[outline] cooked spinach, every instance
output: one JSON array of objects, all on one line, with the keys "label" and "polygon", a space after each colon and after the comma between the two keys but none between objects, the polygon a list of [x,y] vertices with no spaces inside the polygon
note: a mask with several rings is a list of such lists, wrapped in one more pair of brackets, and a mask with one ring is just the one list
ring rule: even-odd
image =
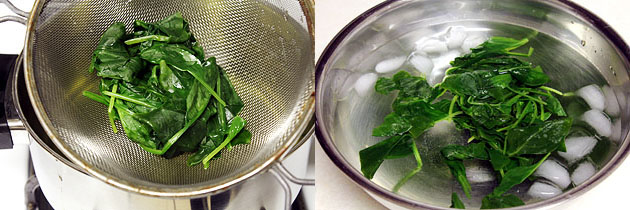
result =
[{"label": "cooked spinach", "polygon": [[461,201],[456,193],[452,193],[451,198],[451,204],[450,208],[463,209],[465,209],[465,206],[462,201]]},{"label": "cooked spinach", "polygon": [[[385,159],[400,158],[413,154],[417,157],[418,166],[412,170],[393,188],[395,192],[414,174],[419,172],[422,165],[414,140],[439,121],[445,120],[452,121],[458,129],[471,135],[466,145],[449,145],[441,148],[441,154],[452,175],[460,184],[466,196],[470,197],[471,186],[466,177],[464,161],[473,159],[477,160],[488,161],[499,177],[500,183],[491,194],[485,197],[482,202],[482,208],[499,208],[523,205],[522,201],[515,195],[503,195],[512,187],[521,183],[532,174],[551,152],[565,150],[564,141],[572,125],[572,119],[568,117],[556,95],[564,96],[563,92],[544,86],[550,79],[541,68],[518,58],[531,56],[533,52],[532,47],[525,53],[513,52],[529,42],[528,38],[519,40],[503,37],[494,37],[475,48],[471,49],[471,53],[459,57],[450,63],[452,67],[447,70],[445,79],[434,87],[429,86],[425,78],[413,76],[403,70],[388,78],[379,78],[375,86],[375,92],[382,94],[398,93],[392,104],[393,111],[386,116],[382,124],[373,129],[372,136],[389,138],[360,151],[361,170],[366,177],[371,179]],[[453,207],[457,207],[458,198],[453,194]]]},{"label": "cooked spinach", "polygon": [[180,13],[176,13],[156,23],[149,23],[139,20],[134,21],[134,32],[127,34],[123,23],[114,23],[103,34],[94,52],[89,72],[96,70],[97,76],[101,77],[100,95],[86,91],[82,93],[87,97],[108,106],[108,114],[113,132],[117,132],[114,120],[119,120],[127,137],[148,152],[168,158],[172,158],[186,152],[194,152],[187,160],[189,167],[203,162],[204,168],[208,168],[210,160],[218,158],[222,149],[227,147],[230,151],[234,145],[250,143],[252,135],[245,127],[246,121],[238,115],[245,105],[235,90],[226,73],[216,62],[215,57],[205,58],[203,48],[198,44],[189,29],[189,24]]},{"label": "cooked spinach", "polygon": [[511,194],[506,194],[508,195],[496,196],[487,196],[482,199],[482,202],[481,209],[491,209],[506,208],[519,206],[524,205],[524,203],[520,198],[515,195]]}]

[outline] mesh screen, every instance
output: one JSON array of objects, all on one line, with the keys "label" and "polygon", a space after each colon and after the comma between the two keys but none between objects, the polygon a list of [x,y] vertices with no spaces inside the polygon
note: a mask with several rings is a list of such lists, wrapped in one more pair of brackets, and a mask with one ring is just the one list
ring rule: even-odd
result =
[{"label": "mesh screen", "polygon": [[[50,121],[50,127],[59,139],[91,167],[99,169],[110,177],[127,182],[133,186],[141,188],[156,188],[167,191],[185,187],[209,186],[224,183],[260,165],[271,157],[283,146],[292,143],[295,139],[290,137],[299,132],[296,126],[307,117],[311,94],[314,90],[313,56],[311,38],[307,29],[307,22],[299,1],[261,1],[251,0],[213,1],[185,0],[181,1],[157,0],[82,1],[60,0],[51,0],[44,3],[35,26],[32,49],[33,75],[39,98]],[[184,164],[188,154],[169,160],[147,153],[127,138],[123,132],[113,134],[109,125],[105,106],[81,96],[84,90],[98,92],[99,78],[87,71],[93,51],[102,33],[114,22],[124,22],[130,32],[133,21],[137,19],[155,22],[176,12],[181,12],[190,23],[191,31],[204,48],[206,56],[215,56],[219,65],[225,69],[237,91],[245,103],[241,116],[248,121],[247,128],[254,134],[251,145],[238,145],[231,152],[223,151],[221,159],[211,162],[210,169],[204,170],[201,166],[189,167]]]}]

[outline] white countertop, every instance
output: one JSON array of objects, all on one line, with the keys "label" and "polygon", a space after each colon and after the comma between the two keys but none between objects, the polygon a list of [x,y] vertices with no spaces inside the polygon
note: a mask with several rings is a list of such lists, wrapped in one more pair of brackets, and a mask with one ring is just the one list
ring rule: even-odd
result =
[{"label": "white countertop", "polygon": [[[345,209],[378,210],[386,208],[371,198],[332,163],[318,144],[316,148],[316,176],[317,180],[316,203],[318,210],[326,210]],[[318,58],[330,40],[349,22],[366,10],[383,1],[379,0],[317,0],[316,7],[316,57]],[[588,209],[619,209],[626,204],[627,195],[625,193],[630,186],[630,181],[626,178],[630,176],[630,162],[625,162],[610,176],[594,188],[570,202],[556,208],[560,210],[569,209],[573,210]],[[579,4],[596,14],[614,28],[625,40],[630,41],[630,19],[626,13],[630,7],[630,1],[622,0],[604,0],[598,1],[574,0]]]}]

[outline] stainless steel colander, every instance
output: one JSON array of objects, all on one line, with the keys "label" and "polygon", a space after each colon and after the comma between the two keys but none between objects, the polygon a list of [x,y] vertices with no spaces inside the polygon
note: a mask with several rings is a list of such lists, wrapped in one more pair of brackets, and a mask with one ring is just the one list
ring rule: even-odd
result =
[{"label": "stainless steel colander", "polygon": [[[170,0],[123,0],[101,1],[57,0],[37,0],[29,19],[25,52],[25,74],[29,95],[44,130],[64,155],[92,175],[117,187],[147,195],[173,197],[193,197],[223,190],[264,170],[287,153],[310,128],[314,103],[313,38],[312,1],[256,0],[228,1]],[[99,78],[87,71],[92,53],[102,33],[114,22],[124,22],[130,31],[132,22],[137,19],[153,22],[180,11],[190,24],[191,31],[204,48],[207,56],[215,56],[218,62],[226,71],[245,104],[241,116],[248,121],[247,128],[253,133],[252,144],[239,146],[230,151],[223,151],[221,158],[212,162],[206,171],[201,167],[188,167],[185,163],[187,154],[169,160],[145,152],[122,133],[115,134],[111,132],[105,107],[82,96],[81,92],[85,90],[97,92]]]}]

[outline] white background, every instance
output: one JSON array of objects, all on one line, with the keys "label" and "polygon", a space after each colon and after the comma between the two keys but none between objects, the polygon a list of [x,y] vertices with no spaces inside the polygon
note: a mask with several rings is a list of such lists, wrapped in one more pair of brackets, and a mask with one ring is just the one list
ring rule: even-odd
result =
[{"label": "white background", "polygon": [[[375,210],[386,208],[375,201],[359,188],[334,165],[318,144],[316,148],[316,174],[317,182],[316,201],[317,209],[324,210],[348,209]],[[322,52],[328,43],[346,24],[366,10],[383,1],[381,0],[317,0],[316,5],[316,58]],[[571,202],[557,208],[562,210],[611,209],[627,209],[627,190],[630,186],[630,162],[626,161],[610,176],[597,186]],[[626,41],[630,41],[630,16],[628,12],[630,8],[630,1],[624,0],[573,0],[597,15],[613,27]]]}]

